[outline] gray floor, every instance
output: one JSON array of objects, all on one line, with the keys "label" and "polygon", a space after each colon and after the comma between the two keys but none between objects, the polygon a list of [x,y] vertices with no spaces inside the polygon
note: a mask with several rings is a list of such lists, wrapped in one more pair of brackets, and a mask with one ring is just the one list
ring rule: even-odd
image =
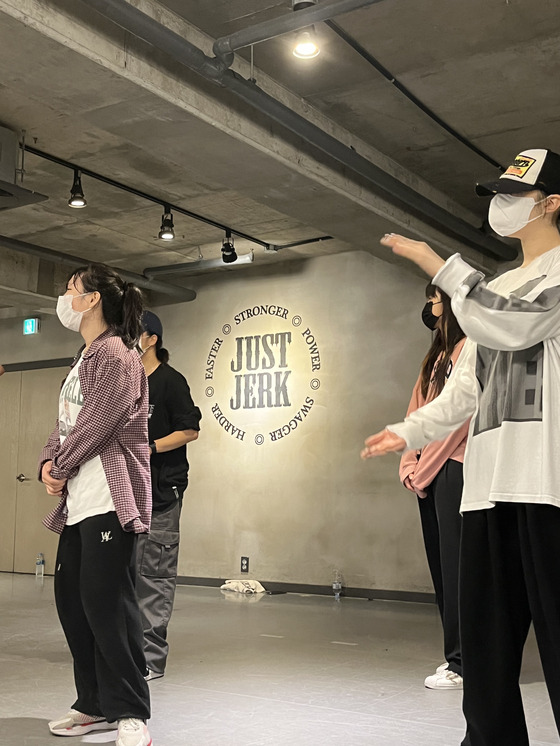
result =
[{"label": "gray floor", "polygon": [[[435,606],[347,599],[337,603],[332,598],[291,594],[259,597],[225,596],[219,589],[179,587],[170,637],[172,652],[166,677],[151,683],[153,716],[149,726],[156,746],[326,746],[333,744],[356,746],[459,746],[463,733],[460,692],[429,692],[422,681],[441,661],[439,625]],[[0,656],[2,691],[0,702],[0,746],[51,746],[61,741],[47,732],[46,721],[65,712],[74,697],[70,657],[56,617],[51,577],[38,584],[32,576],[0,574],[1,638]],[[559,744],[533,638],[528,644],[522,679],[522,687],[533,746]],[[103,743],[114,741],[115,733],[90,734],[72,742]]]}]

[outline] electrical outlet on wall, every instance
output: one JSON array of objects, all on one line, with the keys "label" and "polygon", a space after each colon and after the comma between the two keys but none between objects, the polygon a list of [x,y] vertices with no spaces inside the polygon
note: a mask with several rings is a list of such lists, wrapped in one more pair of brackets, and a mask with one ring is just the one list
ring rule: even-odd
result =
[{"label": "electrical outlet on wall", "polygon": [[249,557],[246,557],[242,556],[241,559],[240,568],[242,573],[248,573],[249,571]]}]

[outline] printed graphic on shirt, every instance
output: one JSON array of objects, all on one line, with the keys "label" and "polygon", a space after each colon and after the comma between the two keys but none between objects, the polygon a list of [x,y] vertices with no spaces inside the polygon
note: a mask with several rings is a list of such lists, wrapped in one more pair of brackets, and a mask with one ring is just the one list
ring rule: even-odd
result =
[{"label": "printed graphic on shirt", "polygon": [[[446,382],[449,378],[453,369],[453,361],[449,360],[444,377]],[[435,374],[437,371],[437,363],[434,369],[434,375],[431,377],[430,382],[431,385],[435,385],[435,379],[436,381]]]},{"label": "printed graphic on shirt", "polygon": [[542,342],[525,350],[511,352],[492,350],[478,346],[477,351],[477,377],[482,391],[479,407],[474,426],[473,435],[500,427],[504,421],[542,421],[542,395],[544,346]]},{"label": "printed graphic on shirt", "polygon": [[60,392],[59,407],[59,429],[61,444],[73,429],[78,415],[84,403],[78,372],[79,364],[77,364],[70,372],[67,377]]},{"label": "printed graphic on shirt", "polygon": [[[478,345],[477,351],[476,375],[482,391],[479,408],[475,421],[473,435],[500,427],[503,421],[542,421],[543,366],[544,346],[542,342],[528,349],[512,352],[492,350]],[[531,292],[547,275],[542,275],[529,281],[510,293],[510,297],[522,298]]]},{"label": "printed graphic on shirt", "polygon": [[512,165],[511,164],[502,176],[516,176],[523,180],[529,169],[533,166],[536,161],[536,159],[526,156],[517,156]]}]

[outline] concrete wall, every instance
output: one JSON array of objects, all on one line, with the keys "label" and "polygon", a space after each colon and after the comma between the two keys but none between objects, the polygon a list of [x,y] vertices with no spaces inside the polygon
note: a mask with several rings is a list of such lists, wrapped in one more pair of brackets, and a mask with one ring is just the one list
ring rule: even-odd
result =
[{"label": "concrete wall", "polygon": [[81,336],[62,327],[56,315],[41,314],[41,329],[38,335],[22,336],[23,319],[17,318],[0,320],[0,340],[1,358],[0,363],[14,363],[65,358],[73,358],[83,343]]},{"label": "concrete wall", "polygon": [[[197,278],[198,299],[191,303],[156,308],[163,321],[166,347],[172,352],[171,364],[185,374],[203,414],[201,438],[189,447],[191,474],[183,512],[180,575],[203,577],[239,577],[240,556],[250,557],[250,577],[268,581],[330,585],[333,567],[341,569],[347,586],[410,591],[431,591],[415,501],[398,483],[396,457],[362,463],[358,455],[365,437],[402,416],[430,337],[420,322],[424,283],[422,279],[362,252],[356,252],[271,268],[270,272],[248,268]],[[72,356],[81,342],[79,336],[62,329],[55,318],[47,318],[39,337],[23,339],[18,321],[0,321],[0,340],[4,363]],[[260,347],[259,359],[245,357],[249,343],[254,354],[257,336]],[[270,312],[248,317],[241,312],[263,306]],[[242,385],[238,402],[236,375]],[[243,353],[238,364],[238,344]]]},{"label": "concrete wall", "polygon": [[[191,478],[183,516],[180,573],[188,576],[239,577],[240,556],[250,556],[250,578],[325,585],[331,583],[333,567],[341,568],[348,586],[416,591],[430,590],[415,501],[398,483],[396,456],[364,464],[358,454],[365,437],[402,416],[430,337],[420,321],[424,281],[363,252],[337,255],[286,267],[285,274],[253,275],[244,270],[214,276],[200,284],[196,302],[157,309],[163,321],[166,347],[172,352],[171,363],[186,375],[203,416],[201,437],[189,447]],[[237,338],[254,336],[291,332],[291,341],[286,350],[286,369],[276,354],[272,374],[290,371],[286,384],[290,406],[258,408],[258,391],[237,409],[235,375],[246,375],[246,367],[237,373]],[[269,304],[287,310],[278,316],[262,315],[246,319],[242,311]],[[310,354],[311,341],[302,334],[309,328],[318,349]],[[307,396],[314,401],[306,416],[301,410]],[[263,435],[262,446],[254,441]]]}]

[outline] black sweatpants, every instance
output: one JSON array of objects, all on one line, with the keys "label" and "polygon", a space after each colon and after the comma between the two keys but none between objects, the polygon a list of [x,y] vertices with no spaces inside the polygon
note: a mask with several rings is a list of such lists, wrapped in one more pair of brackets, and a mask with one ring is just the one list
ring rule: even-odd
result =
[{"label": "black sweatpants", "polygon": [[545,678],[557,726],[560,733],[560,509],[551,505],[519,504],[503,502],[491,509],[465,512],[463,518],[460,576],[460,607],[464,686],[463,707],[467,723],[467,733],[462,746],[528,746],[529,742],[519,685],[523,649],[531,621],[533,621]]},{"label": "black sweatpants", "polygon": [[418,498],[425,548],[443,627],[444,645],[444,654],[449,670],[462,676],[462,663],[459,627],[459,562],[462,518],[459,512],[463,486],[463,463],[448,459],[427,490],[427,498]]},{"label": "black sweatpants", "polygon": [[150,718],[150,701],[148,685],[144,679],[145,665],[142,628],[134,586],[136,535],[122,530],[115,511],[88,518],[75,525],[65,527],[60,537],[55,572],[55,598],[59,617],[73,658],[77,698],[72,708],[89,715],[103,716],[109,721],[130,717],[145,720]]}]

